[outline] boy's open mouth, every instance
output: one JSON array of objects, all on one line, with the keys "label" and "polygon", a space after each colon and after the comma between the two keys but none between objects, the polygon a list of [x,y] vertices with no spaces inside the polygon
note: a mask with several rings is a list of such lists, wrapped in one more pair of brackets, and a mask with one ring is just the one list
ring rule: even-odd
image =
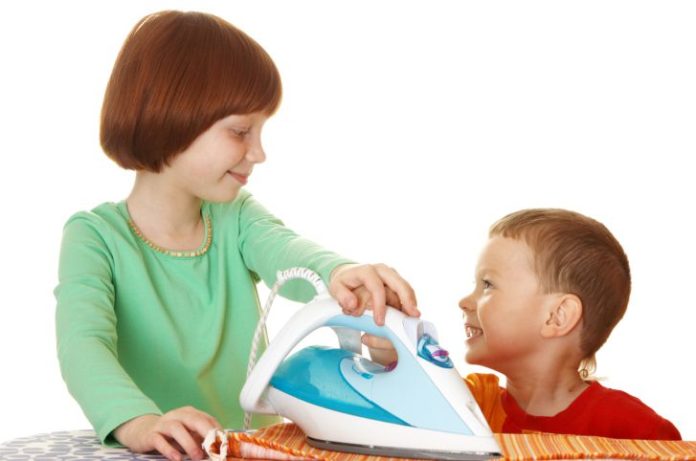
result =
[{"label": "boy's open mouth", "polygon": [[469,325],[465,325],[465,332],[467,339],[468,339],[482,335],[482,329],[480,328]]}]

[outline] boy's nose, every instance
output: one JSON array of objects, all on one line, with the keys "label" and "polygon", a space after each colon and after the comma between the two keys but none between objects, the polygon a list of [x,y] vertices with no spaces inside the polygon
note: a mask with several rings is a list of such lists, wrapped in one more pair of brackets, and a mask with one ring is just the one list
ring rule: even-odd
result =
[{"label": "boy's nose", "polygon": [[465,311],[471,311],[475,310],[475,302],[474,304],[470,296],[468,296],[461,299],[458,304],[460,308],[461,309]]}]

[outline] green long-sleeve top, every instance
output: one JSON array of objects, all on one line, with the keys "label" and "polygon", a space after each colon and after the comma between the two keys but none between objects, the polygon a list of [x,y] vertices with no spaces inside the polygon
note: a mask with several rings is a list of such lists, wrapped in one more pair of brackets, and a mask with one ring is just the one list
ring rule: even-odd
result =
[{"label": "green long-sleeve top", "polygon": [[[312,268],[326,281],[335,266],[350,262],[298,236],[268,212],[244,190],[233,202],[220,204],[203,203],[201,211],[204,218],[210,217],[211,244],[200,256],[178,257],[150,248],[128,223],[129,217],[125,202],[103,204],[89,212],[79,212],[69,219],[64,228],[59,267],[59,283],[55,290],[57,302],[56,319],[58,355],[64,380],[103,442],[110,444],[112,431],[122,423],[142,414],[160,414],[187,404],[213,415],[226,428],[242,427],[243,413],[237,400],[244,381],[252,337],[259,315],[259,302],[255,285],[259,278],[271,286],[278,270],[299,266]],[[313,295],[313,288],[301,280],[286,283],[281,294],[297,301],[308,301]]]}]

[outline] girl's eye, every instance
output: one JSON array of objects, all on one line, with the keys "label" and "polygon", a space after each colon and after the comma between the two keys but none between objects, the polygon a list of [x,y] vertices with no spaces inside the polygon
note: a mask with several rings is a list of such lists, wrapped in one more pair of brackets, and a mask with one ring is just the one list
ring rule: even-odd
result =
[{"label": "girl's eye", "polygon": [[247,129],[231,129],[230,131],[236,136],[242,138],[244,138],[249,132],[249,130]]}]

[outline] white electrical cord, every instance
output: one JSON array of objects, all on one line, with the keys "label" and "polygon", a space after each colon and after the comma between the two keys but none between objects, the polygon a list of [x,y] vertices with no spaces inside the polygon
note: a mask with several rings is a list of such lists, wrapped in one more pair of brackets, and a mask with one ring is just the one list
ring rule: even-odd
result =
[{"label": "white electrical cord", "polygon": [[[274,299],[283,284],[290,280],[297,279],[303,279],[311,283],[315,289],[317,295],[327,292],[327,288],[320,276],[312,270],[306,268],[296,267],[277,272],[276,281],[272,287],[268,297],[254,334],[250,351],[247,371],[246,375],[247,379],[256,364],[259,342],[265,329],[266,322]],[[247,431],[250,425],[252,414],[245,410],[243,430]]]}]

